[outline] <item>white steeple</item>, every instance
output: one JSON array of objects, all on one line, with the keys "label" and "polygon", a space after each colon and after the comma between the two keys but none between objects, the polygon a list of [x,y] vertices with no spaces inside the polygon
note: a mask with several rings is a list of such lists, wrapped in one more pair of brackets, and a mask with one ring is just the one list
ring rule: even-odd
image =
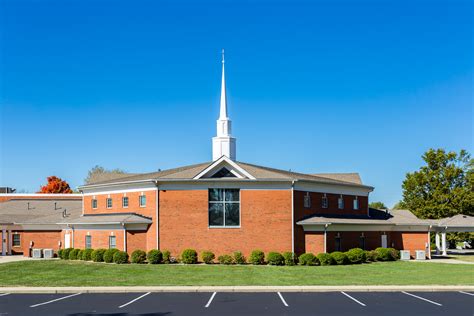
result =
[{"label": "white steeple", "polygon": [[226,88],[225,82],[224,55],[224,50],[222,50],[222,75],[221,88],[220,109],[220,113],[219,118],[217,121],[217,136],[212,138],[213,146],[213,161],[217,160],[222,156],[226,156],[232,160],[236,160],[236,139],[231,136],[231,121],[228,116],[227,111]]}]

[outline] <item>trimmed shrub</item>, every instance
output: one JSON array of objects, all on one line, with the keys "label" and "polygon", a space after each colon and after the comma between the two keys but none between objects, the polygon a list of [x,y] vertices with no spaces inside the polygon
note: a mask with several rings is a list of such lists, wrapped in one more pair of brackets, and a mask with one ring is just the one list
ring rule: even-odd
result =
[{"label": "trimmed shrub", "polygon": [[317,256],[317,257],[319,261],[321,266],[325,266],[332,265],[335,263],[333,257],[328,253],[319,253]]},{"label": "trimmed shrub", "polygon": [[284,264],[287,266],[294,266],[295,264],[295,254],[292,252],[284,252],[282,255],[284,259]]},{"label": "trimmed shrub", "polygon": [[347,257],[350,263],[354,264],[358,264],[366,262],[366,255],[364,250],[359,248],[353,248],[346,252]]},{"label": "trimmed shrub", "polygon": [[62,255],[62,259],[67,260],[69,260],[69,256],[70,252],[74,249],[72,248],[67,248],[63,250]]},{"label": "trimmed shrub", "polygon": [[83,252],[85,250],[79,250],[76,257],[76,260],[82,260]]},{"label": "trimmed shrub", "polygon": [[244,255],[239,251],[237,251],[233,253],[234,258],[234,262],[237,264],[246,264],[246,259]]},{"label": "trimmed shrub", "polygon": [[396,249],[392,248],[387,248],[389,249],[393,260],[395,261],[400,259],[400,251]]},{"label": "trimmed shrub", "polygon": [[85,261],[91,261],[91,255],[93,251],[93,249],[84,249],[82,254],[82,258],[81,259]]},{"label": "trimmed shrub", "polygon": [[69,253],[69,260],[77,260],[77,256],[80,250],[81,249],[72,249]]},{"label": "trimmed shrub", "polygon": [[215,254],[213,252],[209,251],[205,251],[201,253],[202,259],[202,261],[207,264],[211,264],[213,263],[215,258]]},{"label": "trimmed shrub", "polygon": [[253,250],[249,259],[249,262],[254,265],[263,265],[265,262],[265,256],[263,251],[259,250]]},{"label": "trimmed shrub", "polygon": [[113,258],[115,253],[119,251],[119,250],[115,248],[111,248],[106,250],[103,255],[103,261],[107,263],[113,263]]},{"label": "trimmed shrub", "polygon": [[218,257],[218,261],[220,264],[229,265],[233,264],[234,262],[232,256],[228,255],[222,255]]},{"label": "trimmed shrub", "polygon": [[160,250],[154,249],[153,249],[149,251],[147,255],[147,260],[149,264],[158,264],[162,262],[163,258],[163,256]]},{"label": "trimmed shrub", "polygon": [[133,251],[131,257],[131,263],[139,264],[143,264],[145,263],[147,258],[146,253],[145,251],[137,249],[138,250]]},{"label": "trimmed shrub", "polygon": [[64,249],[59,249],[57,253],[58,258],[63,259],[63,253]]},{"label": "trimmed shrub", "polygon": [[104,260],[104,254],[106,251],[106,249],[99,248],[94,250],[91,255],[91,258],[93,262],[103,262]]},{"label": "trimmed shrub", "polygon": [[181,258],[181,262],[187,264],[196,264],[198,260],[198,256],[196,251],[193,249],[185,249],[182,253]]},{"label": "trimmed shrub", "polygon": [[375,250],[371,250],[369,251],[365,251],[366,257],[366,262],[373,262],[377,261],[377,252]]},{"label": "trimmed shrub", "polygon": [[116,251],[113,256],[113,262],[117,264],[124,264],[128,263],[129,256],[127,252],[121,251]]},{"label": "trimmed shrub", "polygon": [[162,253],[162,259],[163,263],[167,264],[171,263],[171,255],[170,251],[166,250],[165,249]]},{"label": "trimmed shrub", "polygon": [[298,259],[300,265],[313,266],[320,264],[318,258],[311,253],[305,253],[301,255],[300,255]]},{"label": "trimmed shrub", "polygon": [[390,249],[388,248],[387,248],[380,247],[375,249],[377,255],[376,258],[377,261],[392,261],[393,259]]},{"label": "trimmed shrub", "polygon": [[349,261],[346,254],[342,252],[337,251],[332,253],[331,254],[331,255],[333,259],[337,265],[344,265],[348,263],[349,263]]},{"label": "trimmed shrub", "polygon": [[267,256],[267,261],[269,265],[275,265],[277,266],[284,265],[284,257],[278,252],[269,252]]}]

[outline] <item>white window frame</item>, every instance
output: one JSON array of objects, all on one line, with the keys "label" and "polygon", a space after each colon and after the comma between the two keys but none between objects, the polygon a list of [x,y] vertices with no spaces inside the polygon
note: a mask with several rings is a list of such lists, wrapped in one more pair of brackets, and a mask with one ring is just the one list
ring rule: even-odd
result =
[{"label": "white window frame", "polygon": [[[112,198],[108,197],[107,199],[106,197],[106,207],[107,209],[111,209],[113,206]],[[110,207],[109,204],[109,200],[110,202]]]},{"label": "white window frame", "polygon": [[[108,237],[110,238],[109,239],[108,243],[109,249],[117,249],[116,236],[112,235]],[[114,247],[111,247],[112,243],[111,244],[111,240],[114,240]]]},{"label": "white window frame", "polygon": [[[123,196],[122,199],[122,208],[128,208],[129,206],[129,197],[125,196]],[[127,201],[126,205],[125,206],[125,201]]]},{"label": "white window frame", "polygon": [[356,196],[354,200],[353,201],[353,209],[355,210],[359,210],[360,208],[358,197]]},{"label": "white window frame", "polygon": [[[231,226],[225,224],[225,203],[226,205],[225,198],[225,190],[229,189],[230,190],[235,190],[235,188],[212,188],[213,189],[217,189],[224,190],[224,201],[209,201],[209,193],[208,194],[208,227],[211,228],[224,228],[228,229],[237,228],[241,228],[241,189],[236,189],[239,190],[239,202],[238,200],[239,208],[239,225],[235,225]],[[209,203],[224,203],[223,212],[223,225],[219,226],[220,225],[209,225]],[[233,203],[237,203],[234,201],[230,202]],[[211,188],[208,191],[210,190]]]},{"label": "white window frame", "polygon": [[[16,232],[12,234],[12,247],[21,247],[21,235],[18,233]],[[18,241],[19,241],[18,245],[15,244],[15,239],[16,235],[18,237]]]},{"label": "white window frame", "polygon": [[[146,195],[145,194],[141,194],[140,196],[139,194],[139,206],[142,207],[146,207]],[[142,202],[142,198],[144,198],[144,202],[145,202],[143,205]]]},{"label": "white window frame", "polygon": [[98,202],[96,198],[93,198],[91,201],[91,205],[92,209],[97,209],[98,205]]},{"label": "white window frame", "polygon": [[[90,235],[86,235],[85,238],[85,249],[92,249],[92,236]],[[89,248],[88,245],[88,239],[90,240],[89,244]]]},{"label": "white window frame", "polygon": [[338,199],[338,209],[342,210],[343,208],[344,210],[344,200],[342,195],[340,195],[340,197]]},{"label": "white window frame", "polygon": [[311,208],[311,196],[309,192],[306,192],[306,195],[304,197],[304,208]]},{"label": "white window frame", "polygon": [[321,207],[325,209],[327,209],[329,206],[329,202],[326,194],[325,192],[321,200]]}]

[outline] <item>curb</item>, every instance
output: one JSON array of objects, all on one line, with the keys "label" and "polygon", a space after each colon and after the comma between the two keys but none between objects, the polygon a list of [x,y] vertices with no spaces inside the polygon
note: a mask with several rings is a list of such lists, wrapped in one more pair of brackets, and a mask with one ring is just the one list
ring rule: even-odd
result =
[{"label": "curb", "polygon": [[402,291],[427,292],[474,291],[474,286],[441,286],[437,285],[427,286],[398,286],[393,286],[159,286],[113,287],[0,287],[0,292],[14,294],[24,294],[31,293],[40,294],[83,293],[124,293],[147,292],[179,292],[183,293],[198,292],[337,292],[341,291],[350,292],[397,292]]}]

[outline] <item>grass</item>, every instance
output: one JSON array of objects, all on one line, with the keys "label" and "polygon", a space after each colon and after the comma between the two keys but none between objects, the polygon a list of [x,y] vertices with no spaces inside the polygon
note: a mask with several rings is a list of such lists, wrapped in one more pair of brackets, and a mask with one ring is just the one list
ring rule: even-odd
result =
[{"label": "grass", "polygon": [[474,255],[449,255],[450,260],[451,259],[454,259],[462,261],[470,262],[474,262]]},{"label": "grass", "polygon": [[474,278],[470,277],[474,272],[474,265],[431,263],[401,262],[374,263],[368,264],[344,266],[326,266],[308,267],[302,266],[286,267],[264,266],[179,265],[121,265],[75,261],[47,260],[43,261],[24,261],[0,264],[0,286],[121,286],[200,285],[474,285]]}]

